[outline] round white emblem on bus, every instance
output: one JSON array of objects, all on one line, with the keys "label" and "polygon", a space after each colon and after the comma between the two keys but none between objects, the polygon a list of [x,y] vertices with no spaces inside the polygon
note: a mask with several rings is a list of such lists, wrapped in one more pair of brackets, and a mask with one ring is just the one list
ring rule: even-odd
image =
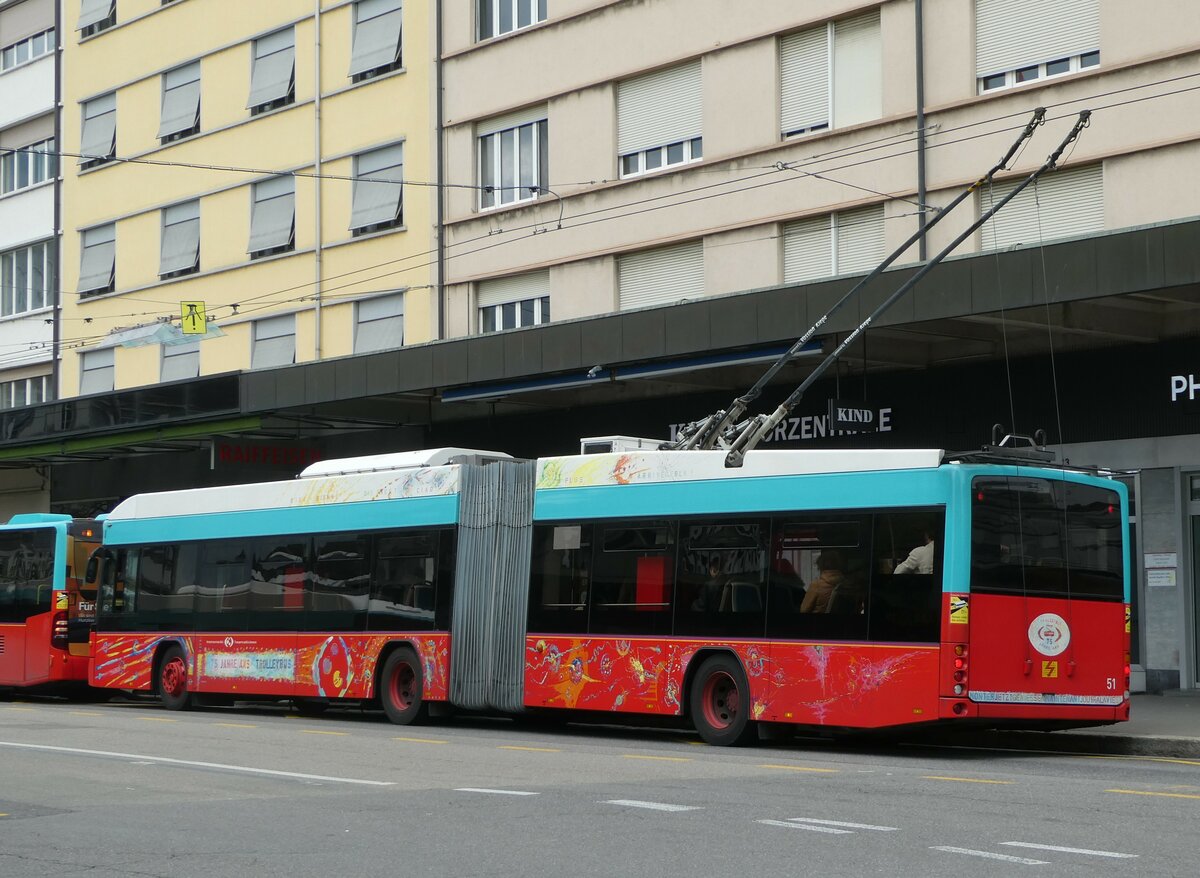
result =
[{"label": "round white emblem on bus", "polygon": [[1062,653],[1070,643],[1071,635],[1069,627],[1065,620],[1056,613],[1046,613],[1038,616],[1030,624],[1028,631],[1028,638],[1033,647],[1040,653],[1047,656],[1056,656]]}]

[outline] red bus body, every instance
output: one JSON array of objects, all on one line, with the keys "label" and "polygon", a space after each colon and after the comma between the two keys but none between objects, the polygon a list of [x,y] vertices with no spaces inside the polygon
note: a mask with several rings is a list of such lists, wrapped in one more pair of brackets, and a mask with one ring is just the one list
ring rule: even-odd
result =
[{"label": "red bus body", "polygon": [[51,688],[65,684],[82,684],[88,681],[89,662],[86,632],[82,637],[73,636],[72,629],[78,630],[83,569],[90,551],[99,545],[99,529],[95,522],[50,514],[15,515],[8,524],[0,527],[0,557],[5,571],[0,574],[0,687],[24,689]]},{"label": "red bus body", "polygon": [[[839,458],[814,475],[804,452],[757,453],[761,471],[730,478],[702,452],[650,452],[542,460],[527,515],[524,549],[507,546],[502,528],[476,553],[460,523],[477,512],[458,466],[427,467],[415,475],[381,467],[292,482],[160,495],[142,495],[109,516],[105,544],[122,576],[102,588],[90,677],[95,686],[146,691],[160,689],[164,651],[181,650],[187,693],[325,700],[378,698],[389,690],[384,671],[397,648],[414,656],[422,702],[515,712],[525,709],[697,717],[696,694],[709,691],[697,677],[721,655],[735,661],[727,675],[747,720],[827,729],[889,729],[944,723],[1048,728],[1106,724],[1128,719],[1128,564],[1126,496],[1120,484],[1086,474],[1008,466],[956,466],[918,461],[844,472]],[[804,569],[812,589],[820,552],[844,554],[846,597],[833,636],[819,637],[825,617],[808,614],[767,571]],[[416,584],[401,585],[385,546],[424,537],[429,527],[442,529],[442,549],[421,550]],[[900,573],[918,519],[936,521],[936,564],[932,572]],[[719,609],[701,608],[700,568],[713,559],[731,571]],[[436,590],[418,631],[376,620],[376,612],[417,612],[416,592]],[[687,634],[687,615],[695,625],[759,619],[754,634]],[[275,628],[306,618],[308,630],[256,630],[253,605],[265,599]],[[316,624],[323,606],[348,614],[337,629]],[[498,678],[501,695],[478,694]],[[522,604],[499,605],[512,588]],[[1042,518],[1020,512],[1021,504],[1042,509]],[[198,501],[213,507],[180,515]]]}]

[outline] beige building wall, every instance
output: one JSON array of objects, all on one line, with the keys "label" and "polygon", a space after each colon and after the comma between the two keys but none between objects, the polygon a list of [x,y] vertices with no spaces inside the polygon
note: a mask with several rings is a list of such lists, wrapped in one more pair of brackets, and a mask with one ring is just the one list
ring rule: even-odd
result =
[{"label": "beige building wall", "polygon": [[[472,4],[451,4],[444,23],[445,157],[448,180],[478,182],[480,123],[523,108],[546,108],[550,194],[503,208],[480,210],[478,192],[460,188],[447,194],[447,306],[465,316],[477,282],[550,266],[553,320],[605,313],[615,308],[615,274],[569,267],[611,265],[620,254],[688,240],[704,240],[704,295],[724,294],[782,283],[781,230],[789,221],[883,203],[883,244],[889,253],[917,229],[915,10],[912,0],[756,3],[754,15],[734,13],[718,0],[551,4],[546,22],[475,43]],[[1191,174],[1200,137],[1200,94],[1167,81],[1200,73],[1200,6],[1179,0],[1154,5],[1153,15],[1118,0],[1099,0],[1099,66],[982,94],[976,75],[976,5],[970,0],[924,0],[927,206],[943,206],[1001,157],[1037,105],[1048,107],[1048,120],[998,183],[1028,174],[1046,158],[1084,108],[1094,111],[1091,124],[1063,160],[1063,167],[1101,166],[1103,227],[1111,229],[1200,215],[1200,188],[1178,185]],[[882,78],[877,118],[786,139],[781,134],[780,40],[787,34],[874,12],[878,13]],[[703,159],[652,174],[620,180],[617,149],[620,81],[698,59],[702,68]],[[979,200],[973,197],[931,232],[927,244],[932,256],[978,216]],[[449,335],[478,332],[479,319],[468,315],[448,322]],[[955,252],[969,253],[983,246],[978,232]],[[1042,230],[1046,240],[1057,236],[1054,226]],[[900,261],[917,259],[915,246]]]},{"label": "beige building wall", "polygon": [[[435,188],[427,184],[435,180],[432,43],[435,27],[428,3],[403,4],[401,67],[355,83],[349,75],[357,4],[343,0],[321,0],[319,20],[311,0],[273,0],[269,3],[221,3],[218,16],[210,3],[161,4],[156,0],[116,0],[116,24],[89,37],[69,32],[64,51],[64,145],[79,152],[84,101],[116,92],[116,157],[124,159],[81,170],[74,161],[64,162],[64,235],[62,269],[65,323],[74,343],[63,358],[61,393],[68,397],[80,391],[80,357],[116,330],[173,318],[177,325],[182,301],[203,301],[212,324],[225,334],[200,342],[200,375],[250,368],[254,319],[296,313],[295,362],[354,354],[355,301],[385,293],[404,292],[404,343],[428,341],[437,332],[434,274]],[[356,236],[350,229],[356,156],[371,149],[403,144],[403,223]],[[252,260],[248,254],[254,183],[278,174],[295,174],[294,249]],[[247,109],[255,39],[294,27],[294,102],[258,115]],[[200,132],[164,145],[158,139],[164,72],[200,62]],[[159,276],[164,208],[196,198],[201,206],[198,272],[169,280]],[[116,226],[115,290],[99,295],[77,296],[84,231],[110,222]],[[154,346],[115,349],[115,388],[157,383],[163,348]],[[79,12],[68,7],[68,28]]]}]

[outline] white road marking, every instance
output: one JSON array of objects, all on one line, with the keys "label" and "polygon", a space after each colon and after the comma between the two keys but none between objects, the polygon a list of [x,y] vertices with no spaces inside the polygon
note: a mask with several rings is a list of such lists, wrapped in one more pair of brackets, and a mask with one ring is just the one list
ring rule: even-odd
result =
[{"label": "white road marking", "polygon": [[860,829],[887,832],[898,831],[898,827],[879,826],[864,824],[803,817],[789,818],[790,821],[802,823],[820,824],[828,826],[839,827],[850,829]]},{"label": "white road marking", "polygon": [[1076,848],[1033,843],[1011,841],[1000,843],[1003,845],[1040,850],[1115,858],[1136,858],[1140,855],[1126,853]]},{"label": "white road marking", "polygon": [[482,788],[456,788],[454,791],[517,796],[535,796],[540,794],[536,792]]},{"label": "white road marking", "polygon": [[830,834],[854,834],[851,830],[822,826],[818,825],[766,819],[761,819],[756,822],[766,825],[782,827],[792,829],[799,829]]},{"label": "white road marking", "polygon": [[947,846],[931,846],[932,850],[957,853],[1026,865],[1045,865],[1049,862],[1012,856],[990,852]]},{"label": "white road marking", "polygon": [[210,769],[292,779],[323,781],[358,785],[381,786],[393,786],[395,782],[389,782],[298,773],[245,766],[159,757],[128,753],[0,741],[0,747],[43,751],[112,758],[135,760],[144,760],[153,763]]},{"label": "white road marking", "polygon": [[609,800],[601,803],[630,807],[670,812],[680,812],[696,810],[702,810],[697,806],[690,806],[634,800]]}]

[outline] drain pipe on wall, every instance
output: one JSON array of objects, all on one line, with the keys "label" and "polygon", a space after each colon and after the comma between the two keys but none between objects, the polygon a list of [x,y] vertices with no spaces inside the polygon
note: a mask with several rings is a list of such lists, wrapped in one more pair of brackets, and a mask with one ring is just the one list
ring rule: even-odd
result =
[{"label": "drain pipe on wall", "polygon": [[433,286],[437,297],[437,317],[436,340],[443,340],[445,336],[445,287],[444,282],[445,260],[444,229],[444,153],[442,60],[443,44],[443,0],[435,0],[435,91],[435,109],[436,115],[435,126],[436,198],[436,233],[437,245],[436,268],[436,281]]},{"label": "drain pipe on wall", "polygon": [[[924,77],[923,38],[923,7],[922,0],[915,0],[915,52],[917,149],[916,153],[917,169],[917,201],[920,206],[918,217],[919,230],[923,232],[927,224],[926,201],[926,157]],[[918,240],[919,260],[923,262],[928,259],[926,235],[922,234]]]},{"label": "drain pipe on wall", "polygon": [[314,289],[315,305],[314,309],[315,323],[315,359],[319,361],[323,359],[322,342],[322,288],[323,266],[322,251],[323,243],[322,222],[323,218],[322,207],[322,83],[321,0],[314,0],[314,148],[315,216],[315,276]]}]

